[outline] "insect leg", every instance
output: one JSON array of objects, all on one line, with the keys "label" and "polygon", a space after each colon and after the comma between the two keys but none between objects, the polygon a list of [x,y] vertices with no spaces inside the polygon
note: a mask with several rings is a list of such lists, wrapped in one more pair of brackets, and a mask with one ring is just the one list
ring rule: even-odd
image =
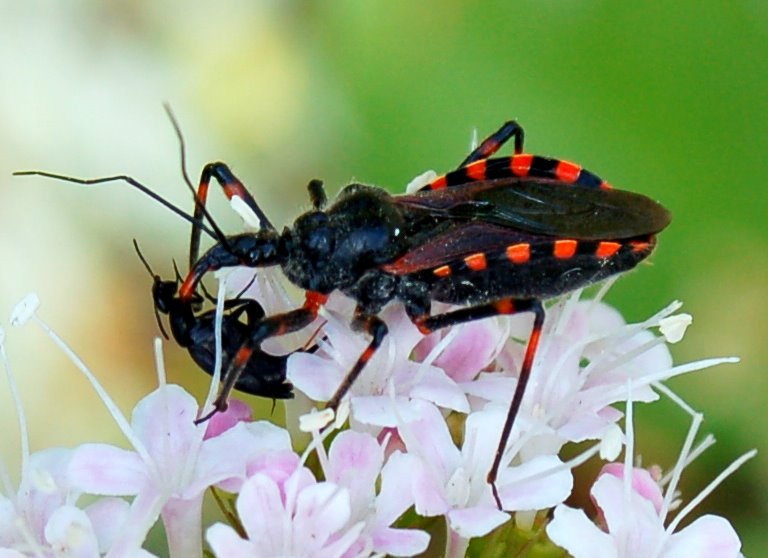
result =
[{"label": "insect leg", "polygon": [[364,314],[358,306],[352,324],[352,328],[357,331],[361,331],[369,334],[372,338],[369,344],[352,368],[346,375],[334,394],[327,403],[326,407],[336,411],[342,399],[347,393],[358,377],[368,362],[374,355],[380,346],[388,331],[386,324],[381,319],[374,315]]},{"label": "insect leg", "polygon": [[534,322],[514,393],[500,437],[500,441],[491,468],[488,473],[487,480],[491,487],[494,498],[499,509],[503,507],[495,484],[503,455],[517,415],[519,411],[527,384],[529,379],[545,316],[545,312],[541,301],[537,299],[527,299],[517,300],[509,298],[486,304],[465,308],[434,316],[428,315],[414,318],[413,321],[425,335],[435,330],[442,328],[498,315],[508,315],[523,312],[534,312]]},{"label": "insect leg", "polygon": [[215,408],[209,414],[197,420],[197,424],[204,422],[210,418],[216,413],[225,411],[228,407],[228,400],[231,393],[253,355],[260,351],[260,345],[265,339],[276,336],[297,331],[308,325],[315,319],[316,313],[306,308],[300,308],[288,312],[268,317],[255,324],[250,336],[236,352],[223,376],[223,382],[219,392],[213,404]]},{"label": "insect leg", "polygon": [[516,121],[509,121],[503,124],[501,128],[481,142],[458,167],[461,168],[473,162],[481,159],[485,159],[497,152],[500,147],[510,139],[514,137],[514,153],[519,154],[523,152],[524,130]]},{"label": "insect leg", "polygon": [[[320,307],[328,299],[326,295],[307,290],[305,303],[302,308],[271,316],[254,323],[249,320],[249,325],[252,329],[249,334],[249,338],[244,342],[233,356],[223,377],[223,383],[214,403],[214,410],[207,415],[198,419],[197,424],[204,422],[210,418],[216,413],[225,411],[228,407],[228,398],[242,374],[252,356],[257,353],[261,353],[260,346],[263,341],[268,338],[295,332],[309,325],[317,316]],[[257,315],[248,313],[247,318]]]},{"label": "insect leg", "polygon": [[[237,196],[241,198],[257,216],[264,228],[274,229],[274,227],[245,186],[235,177],[227,165],[221,162],[214,162],[206,165],[202,171],[197,192],[195,208],[193,216],[199,222],[203,216],[210,182],[212,178],[219,183],[228,199]],[[190,270],[199,257],[200,233],[199,227],[193,225],[190,242]]]}]

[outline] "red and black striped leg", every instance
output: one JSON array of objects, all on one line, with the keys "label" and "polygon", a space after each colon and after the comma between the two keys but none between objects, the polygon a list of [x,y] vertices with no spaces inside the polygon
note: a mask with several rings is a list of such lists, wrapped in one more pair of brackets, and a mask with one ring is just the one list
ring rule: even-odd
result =
[{"label": "red and black striped leg", "polygon": [[475,161],[488,158],[498,151],[499,148],[511,138],[514,137],[514,153],[519,154],[523,152],[524,132],[522,127],[515,121],[508,121],[502,125],[502,127],[486,139],[476,148],[469,155],[457,168],[461,168]]},{"label": "red and black striped leg", "polygon": [[369,334],[372,338],[369,344],[350,371],[349,371],[336,391],[327,403],[325,407],[331,409],[336,412],[342,400],[361,373],[365,366],[374,355],[380,346],[388,332],[388,329],[384,321],[374,315],[369,315],[365,314],[358,308],[352,323],[352,328],[357,331],[361,331]]},{"label": "red and black striped leg", "polygon": [[[275,229],[274,227],[252,196],[244,186],[233,174],[227,165],[221,162],[208,163],[203,169],[199,182],[194,213],[194,217],[198,223],[205,213],[205,207],[211,178],[215,179],[221,186],[228,199],[238,195],[258,217],[263,228]],[[198,259],[201,233],[200,227],[193,225],[190,242],[190,270]]]},{"label": "red and black striped leg", "polygon": [[437,329],[499,315],[507,315],[525,312],[534,312],[534,322],[515,390],[501,434],[500,439],[491,469],[488,473],[487,480],[491,487],[494,498],[499,509],[503,507],[496,486],[496,481],[504,452],[518,414],[530,375],[543,324],[545,313],[542,303],[536,299],[526,299],[520,300],[505,299],[495,302],[457,310],[440,315],[415,318],[414,322],[424,334],[428,334]]},{"label": "red and black striped leg", "polygon": [[[307,291],[306,300],[302,308],[271,316],[263,319],[254,324],[248,340],[240,347],[230,363],[223,376],[223,383],[214,402],[214,409],[208,414],[194,422],[198,424],[204,422],[211,418],[215,413],[225,411],[228,407],[228,399],[233,389],[254,352],[260,349],[261,343],[268,338],[295,332],[312,323],[317,316],[320,307],[327,299],[327,295]],[[256,314],[249,314],[248,318],[254,317]]]}]

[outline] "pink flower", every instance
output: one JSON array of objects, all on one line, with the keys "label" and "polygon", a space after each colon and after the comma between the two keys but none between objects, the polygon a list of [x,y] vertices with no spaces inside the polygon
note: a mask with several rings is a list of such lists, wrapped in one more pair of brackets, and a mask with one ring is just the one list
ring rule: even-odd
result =
[{"label": "pink flower", "polygon": [[[417,513],[427,516],[446,515],[450,528],[464,538],[483,536],[509,519],[509,515],[497,510],[487,478],[499,440],[499,435],[506,411],[497,407],[475,412],[467,418],[463,445],[460,451],[454,444],[444,418],[434,406],[424,403],[419,406],[419,419],[401,424],[400,433],[409,452],[403,458],[409,471],[406,481],[414,494]],[[507,453],[500,469],[497,484],[504,509],[508,511],[536,510],[556,505],[564,500],[570,493],[572,485],[571,473],[555,455],[540,456],[520,465],[510,466],[513,455]]]},{"label": "pink flower", "polygon": [[711,515],[702,516],[680,531],[673,534],[665,529],[656,506],[661,496],[661,490],[649,477],[641,474],[642,481],[632,483],[630,490],[626,490],[622,479],[609,473],[603,473],[598,478],[590,493],[605,522],[605,532],[593,524],[582,510],[576,510],[562,504],[555,509],[554,519],[547,528],[547,533],[554,542],[564,548],[575,558],[737,558],[740,554],[740,541],[729,522],[723,518]]},{"label": "pink flower", "polygon": [[[360,423],[384,427],[396,426],[398,413],[409,413],[408,408],[412,399],[426,400],[444,408],[465,412],[469,410],[468,402],[460,387],[441,368],[412,360],[410,355],[423,337],[407,317],[401,304],[390,304],[381,315],[390,330],[381,346],[350,390],[352,418]],[[292,355],[288,362],[288,379],[311,399],[318,401],[327,401],[371,341],[365,335],[350,331],[352,308],[348,299],[339,296],[326,314],[327,322],[323,329],[326,339],[317,353],[300,353]]]},{"label": "pink flower", "polygon": [[[425,550],[429,539],[424,532],[389,527],[411,504],[411,498],[401,487],[402,477],[388,464],[383,466],[383,451],[374,438],[366,434],[346,431],[336,437],[327,456],[321,451],[320,456],[325,465],[327,481],[318,483],[307,469],[297,469],[286,479],[277,477],[268,471],[256,473],[244,483],[236,504],[239,517],[248,538],[242,539],[232,527],[222,524],[213,525],[207,532],[207,539],[216,555],[229,558],[282,556],[332,558],[368,557],[374,553],[384,553],[396,556],[411,556]],[[375,486],[381,475],[381,488],[377,496]]]},{"label": "pink flower", "polygon": [[[79,489],[94,494],[118,496],[135,496],[128,519],[116,543],[119,549],[140,547],[147,532],[161,513],[167,531],[172,554],[187,556],[202,555],[200,540],[188,534],[201,531],[201,510],[203,494],[208,487],[218,484],[237,487],[245,479],[248,465],[262,453],[264,445],[270,443],[254,431],[264,431],[258,424],[239,423],[216,437],[202,439],[206,427],[193,424],[198,412],[198,405],[188,393],[178,386],[166,384],[139,402],[134,410],[131,426],[131,439],[137,451],[129,451],[104,444],[86,444],[76,450],[69,467],[70,478]],[[290,450],[289,438],[280,436],[281,429],[269,425],[283,441],[278,440],[272,444]]]},{"label": "pink flower", "polygon": [[[82,510],[74,505],[81,493],[72,487],[67,476],[67,468],[72,455],[70,450],[56,448],[42,451],[31,455],[27,460],[18,492],[14,498],[0,497],[0,556],[18,556],[63,554],[80,558],[97,558],[110,549],[114,538],[113,526],[122,523],[128,514],[128,504],[120,499],[112,498],[104,499]],[[138,551],[129,555],[135,557],[152,557],[148,552]]]}]

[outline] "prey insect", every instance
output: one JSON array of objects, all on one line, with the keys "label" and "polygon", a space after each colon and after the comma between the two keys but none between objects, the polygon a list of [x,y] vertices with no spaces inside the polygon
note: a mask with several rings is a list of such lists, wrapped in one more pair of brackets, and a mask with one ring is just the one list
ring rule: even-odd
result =
[{"label": "prey insect", "polygon": [[[259,231],[225,237],[194,262],[178,291],[179,301],[192,304],[202,277],[212,271],[229,266],[280,267],[288,279],[307,293],[302,307],[264,318],[254,325],[231,361],[215,405],[217,410],[224,410],[231,390],[265,339],[301,330],[313,321],[332,291],[338,290],[357,301],[352,327],[370,336],[370,342],[326,405],[335,410],[387,335],[387,326],[378,315],[389,301],[401,300],[410,319],[423,333],[494,316],[530,312],[535,316],[518,379],[488,478],[497,506],[503,506],[494,483],[528,383],[545,317],[543,301],[634,268],[654,250],[657,234],[670,223],[670,214],[661,205],[640,194],[615,189],[590,171],[567,161],[523,153],[524,129],[510,120],[473,150],[456,169],[435,179],[415,193],[393,196],[378,187],[356,184],[345,186],[330,206],[320,181],[309,182],[311,210],[298,217],[292,226],[279,233],[224,163],[206,165],[198,190],[196,212],[204,212],[205,197],[211,177],[219,182],[228,197],[241,196],[263,223]],[[463,306],[441,314],[431,314],[431,301]],[[509,139],[514,141],[513,156],[492,157]],[[198,245],[202,227],[193,227],[192,247]]]},{"label": "prey insect", "polygon": [[[199,311],[204,299],[196,292],[182,300],[177,294],[180,278],[177,269],[175,281],[164,280],[154,273],[134,240],[134,247],[141,261],[153,279],[152,294],[158,325],[163,335],[167,337],[158,313],[167,314],[172,336],[181,347],[186,348],[194,361],[205,372],[213,377],[216,367],[215,329],[216,325],[215,310]],[[83,179],[41,171],[19,171],[13,175],[38,175],[84,185],[94,185],[118,181],[125,182],[147,195],[193,225],[189,253],[190,266],[198,259],[201,233],[205,233],[222,244],[227,245],[227,238],[205,208],[206,191],[195,192],[186,170],[186,152],[183,137],[177,122],[169,107],[165,107],[180,144],[181,168],[183,177],[195,200],[195,215],[188,214],[134,178],[126,175],[117,175],[93,179]],[[275,399],[293,398],[292,385],[286,379],[286,366],[288,355],[278,356],[258,350],[251,351],[234,384],[234,389],[250,394]],[[225,301],[221,326],[222,332],[221,370],[228,371],[237,351],[249,338],[252,329],[258,326],[265,314],[261,305],[253,299],[238,298]],[[241,192],[234,185],[229,191],[249,199],[251,195],[241,187]],[[210,172],[214,165],[206,165],[201,182],[210,181]],[[312,352],[318,347],[307,345],[302,350]],[[265,222],[269,223],[265,216],[261,215]]]},{"label": "prey insect", "polygon": [[[134,240],[134,247],[140,259],[153,279],[152,294],[156,312],[167,315],[172,336],[179,346],[187,349],[194,362],[209,375],[213,376],[216,368],[215,323],[215,309],[200,312],[195,309],[204,301],[199,295],[188,301],[181,300],[177,294],[180,280],[164,280],[154,273]],[[285,378],[288,355],[276,356],[257,349],[251,355],[234,385],[234,389],[248,394],[275,399],[288,399],[294,397],[291,383]],[[226,371],[239,348],[246,342],[252,329],[265,315],[263,308],[256,300],[236,298],[224,301],[224,311],[221,323],[221,370]],[[157,319],[162,332],[166,334],[158,315]]]}]

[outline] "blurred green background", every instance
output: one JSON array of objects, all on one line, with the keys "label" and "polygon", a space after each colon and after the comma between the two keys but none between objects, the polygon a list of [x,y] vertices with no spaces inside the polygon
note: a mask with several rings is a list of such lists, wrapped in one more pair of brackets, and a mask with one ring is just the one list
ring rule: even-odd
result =
[{"label": "blurred green background", "polygon": [[[279,225],[307,206],[305,184],[312,177],[323,178],[332,192],[353,179],[400,191],[412,177],[429,168],[446,172],[467,154],[473,128],[485,135],[511,117],[526,126],[527,150],[577,161],[616,185],[663,201],[675,216],[650,264],[620,281],[608,296],[631,321],[643,318],[677,298],[695,318],[685,340],[673,349],[677,361],[738,354],[743,363],[680,378],[671,385],[707,416],[705,426],[720,442],[685,473],[682,486],[685,500],[697,493],[735,457],[754,446],[762,451],[697,510],[727,515],[742,536],[746,555],[758,556],[768,544],[768,466],[766,410],[768,214],[768,2],[683,1],[662,3],[588,1],[488,2],[378,0],[233,2],[20,2],[0,0],[0,177],[0,262],[0,311],[5,317],[22,294],[35,290],[42,300],[41,315],[79,352],[126,410],[156,384],[150,340],[157,334],[149,291],[151,283],[129,243],[135,236],[158,272],[169,276],[171,257],[185,262],[188,225],[121,184],[90,189],[34,178],[10,178],[13,170],[37,168],[87,177],[127,172],[186,208],[192,206],[178,172],[178,146],[160,103],[171,101],[185,131],[192,174],[211,159],[227,160]],[[34,448],[122,438],[91,389],[37,329],[8,331],[9,353],[20,381]],[[673,464],[689,421],[670,404],[640,409],[638,449],[646,463]],[[0,389],[3,460],[13,472],[18,464],[18,440],[10,396]],[[169,376],[203,394],[206,382],[182,351],[167,346]],[[215,191],[213,211],[231,232],[241,227]]]}]

